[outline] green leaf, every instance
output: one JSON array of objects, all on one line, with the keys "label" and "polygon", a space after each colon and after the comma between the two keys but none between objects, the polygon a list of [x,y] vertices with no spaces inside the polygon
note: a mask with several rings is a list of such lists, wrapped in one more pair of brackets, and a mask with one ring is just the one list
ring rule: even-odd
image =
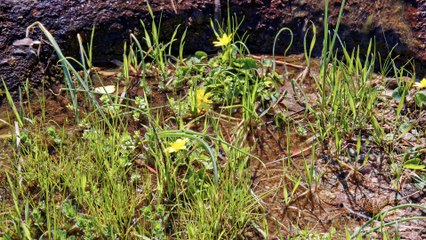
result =
[{"label": "green leaf", "polygon": [[412,121],[406,122],[408,123],[403,123],[399,128],[400,134],[397,139],[398,140],[404,136],[406,134],[414,127],[413,123],[414,121],[410,120]]},{"label": "green leaf", "polygon": [[9,104],[12,109],[17,121],[18,122],[20,127],[23,127],[23,119],[22,121],[21,116],[18,111],[15,105],[11,95],[9,91],[3,78],[1,78],[3,85],[3,86],[5,90],[7,100]]},{"label": "green leaf", "polygon": [[194,57],[195,57],[201,60],[207,58],[208,56],[208,54],[203,51],[196,51],[194,55]]},{"label": "green leaf", "polygon": [[426,168],[426,167],[419,158],[415,158],[410,160],[409,160],[404,163],[404,167],[405,169],[422,170]]},{"label": "green leaf", "polygon": [[408,121],[410,122],[403,123],[399,128],[399,130],[401,133],[405,133],[412,129],[414,127],[413,125],[413,121]]},{"label": "green leaf", "polygon": [[374,130],[376,134],[379,139],[382,139],[384,135],[384,131],[382,127],[380,125],[377,120],[374,116],[371,116],[371,120],[373,125]]},{"label": "green leaf", "polygon": [[257,65],[256,61],[252,58],[239,58],[241,59],[236,59],[234,63],[235,65],[236,66],[242,69],[250,70],[251,69],[257,69],[258,66]]},{"label": "green leaf", "polygon": [[404,168],[407,169],[417,170],[421,170],[425,169],[426,166],[422,165],[408,164],[404,164]]},{"label": "green leaf", "polygon": [[398,87],[393,91],[392,96],[392,97],[395,101],[399,102],[403,96],[404,92],[404,91],[403,87]]},{"label": "green leaf", "polygon": [[193,57],[189,58],[186,62],[189,66],[195,65],[200,63],[201,61],[201,59],[197,57]]},{"label": "green leaf", "polygon": [[271,59],[263,59],[261,62],[262,66],[265,67],[272,67],[273,65],[273,60]]},{"label": "green leaf", "polygon": [[417,106],[421,108],[426,105],[426,91],[421,91],[417,92],[414,96],[414,100]]},{"label": "green leaf", "polygon": [[392,98],[398,103],[396,114],[398,120],[402,109],[404,106],[406,96],[408,92],[409,91],[402,86],[399,86],[394,90],[392,94]]}]

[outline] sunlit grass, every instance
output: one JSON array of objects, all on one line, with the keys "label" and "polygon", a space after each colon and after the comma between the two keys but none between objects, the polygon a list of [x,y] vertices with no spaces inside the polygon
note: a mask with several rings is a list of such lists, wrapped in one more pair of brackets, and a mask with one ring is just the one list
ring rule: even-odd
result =
[{"label": "sunlit grass", "polygon": [[[390,56],[382,63],[371,42],[363,55],[359,49],[348,50],[337,34],[345,2],[343,1],[334,32],[328,32],[328,1],[326,1],[324,39],[318,75],[313,74],[312,53],[316,43],[316,27],[312,25],[313,37],[309,43],[307,32],[304,39],[305,67],[297,77],[290,79],[286,63],[282,74],[278,72],[275,49],[280,34],[291,29],[284,28],[278,31],[273,45],[272,60],[256,60],[245,44],[246,34],[240,35],[239,28],[243,23],[229,13],[225,23],[210,23],[216,37],[210,44],[220,48],[214,58],[201,51],[185,58],[183,52],[186,29],[180,37],[179,58],[172,57],[172,45],[179,39],[177,27],[168,43],[160,41],[161,25],[150,7],[151,26],[142,22],[143,39],[130,35],[130,43],[124,45],[123,64],[116,83],[105,85],[92,63],[94,29],[89,47],[85,48],[80,36],[76,37],[80,47],[80,59],[65,57],[52,35],[41,23],[34,23],[28,29],[39,27],[54,49],[64,70],[66,89],[72,104],[68,108],[73,111],[74,124],[57,125],[49,119],[44,92],[37,103],[46,115],[40,118],[32,114],[28,86],[25,90],[27,104],[22,93],[17,107],[6,87],[5,92],[16,123],[9,126],[14,136],[8,143],[11,154],[7,155],[9,166],[4,172],[6,194],[10,201],[0,204],[0,235],[6,239],[242,239],[255,235],[265,238],[276,226],[268,226],[269,210],[262,200],[276,194],[283,199],[276,203],[287,214],[286,209],[300,209],[299,201],[306,199],[317,205],[323,204],[318,194],[326,169],[319,169],[318,160],[326,154],[341,167],[350,168],[351,174],[357,174],[370,161],[368,152],[361,163],[346,162],[346,141],[355,135],[354,154],[356,159],[362,155],[361,149],[366,140],[361,135],[367,128],[372,134],[369,140],[387,153],[392,162],[394,174],[389,176],[397,193],[400,189],[400,181],[404,170],[424,171],[421,148],[415,148],[399,162],[392,148],[407,132],[417,127],[416,122],[404,123],[403,113],[411,86],[422,88],[423,81],[414,84],[415,76],[404,68],[397,69]],[[299,227],[298,222],[290,222],[293,232],[281,232],[285,227],[275,218],[279,238],[310,239],[360,238],[376,232],[387,235],[386,227],[412,220],[424,220],[419,216],[387,222],[383,220],[388,212],[409,207],[425,208],[414,204],[393,206],[390,210],[379,211],[356,230],[345,226],[322,233],[312,229]],[[259,133],[262,128],[285,133],[285,139],[275,139],[285,156],[276,156],[280,167],[280,182],[275,188],[258,195],[254,189],[252,168],[255,162],[265,170],[268,159],[261,159],[257,150],[263,148]],[[395,127],[391,132],[382,125],[386,119],[377,113],[381,95],[381,89],[373,83],[375,64],[379,61],[383,77],[393,71],[399,80],[399,101],[394,111],[396,117],[392,123]],[[289,81],[294,99],[302,108],[296,119],[286,108],[279,108],[290,94],[281,88]],[[310,146],[295,153],[292,148],[295,135],[306,140]],[[168,103],[158,107],[153,90],[165,95]],[[309,96],[301,87],[308,78],[313,81],[313,93]],[[411,82],[401,81],[406,76],[411,76]],[[415,179],[421,184],[423,180],[422,174]],[[284,54],[291,48],[291,41]]]}]

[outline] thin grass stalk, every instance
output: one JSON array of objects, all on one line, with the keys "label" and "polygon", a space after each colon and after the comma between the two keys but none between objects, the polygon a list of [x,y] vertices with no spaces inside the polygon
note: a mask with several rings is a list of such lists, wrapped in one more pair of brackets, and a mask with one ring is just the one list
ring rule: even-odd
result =
[{"label": "thin grass stalk", "polygon": [[278,38],[282,32],[287,31],[290,33],[291,39],[290,37],[290,42],[284,52],[284,54],[285,56],[288,50],[289,50],[292,45],[293,41],[293,34],[292,30],[286,27],[280,29],[276,35],[274,39],[274,41],[272,51],[272,55],[273,61],[274,59],[272,73],[275,73],[276,67],[275,54],[276,44],[278,40]]},{"label": "thin grass stalk", "polygon": [[309,31],[310,28],[307,30],[304,36],[304,53],[306,61],[306,64],[309,69],[310,65],[310,61],[312,54],[313,48],[315,47],[316,39],[316,27],[312,21],[311,20],[312,27],[312,31],[313,37],[310,44],[309,51],[307,48],[307,38]]},{"label": "thin grass stalk", "polygon": [[11,107],[14,114],[17,122],[19,123],[19,127],[23,127],[23,118],[22,120],[21,115],[17,109],[15,105],[11,95],[3,78],[1,78],[2,80],[3,85],[7,100],[10,106]]},{"label": "thin grass stalk", "polygon": [[[380,218],[382,218],[387,215],[386,214],[390,212],[401,208],[405,208],[410,207],[419,208],[423,210],[426,210],[426,206],[421,205],[417,204],[404,204],[396,206],[395,206],[378,213],[379,214],[377,214],[365,223],[359,228],[351,235],[351,239],[353,239],[357,237],[361,232],[361,231],[375,221]],[[420,217],[418,218],[426,219],[426,217]],[[396,221],[394,221],[396,224],[397,219]],[[365,235],[364,233],[363,237]]]},{"label": "thin grass stalk", "polygon": [[75,121],[79,121],[78,114],[78,107],[77,100],[76,91],[71,74],[76,78],[94,104],[96,108],[101,115],[106,124],[111,128],[112,127],[108,119],[102,109],[102,108],[96,100],[94,96],[90,90],[86,82],[82,79],[78,73],[68,60],[63,54],[58,44],[49,31],[45,28],[43,24],[39,22],[36,22],[27,27],[26,37],[29,37],[29,32],[33,27],[38,26],[47,38],[52,45],[58,57],[64,71],[66,83],[70,91],[73,103],[75,114]]}]

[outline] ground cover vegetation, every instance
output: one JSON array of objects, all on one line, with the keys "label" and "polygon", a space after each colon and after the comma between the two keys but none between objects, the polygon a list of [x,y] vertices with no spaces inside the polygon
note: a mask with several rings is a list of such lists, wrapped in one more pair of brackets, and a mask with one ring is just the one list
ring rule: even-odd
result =
[{"label": "ground cover vegetation", "polygon": [[[274,43],[271,56],[252,55],[244,43],[250,34],[238,31],[243,21],[230,13],[222,22],[211,21],[211,27],[216,37],[211,43],[219,49],[215,56],[199,51],[189,56],[184,55],[186,31],[178,27],[168,42],[161,42],[161,18],[151,11],[152,23],[141,23],[143,37],[130,35],[118,69],[100,69],[92,64],[92,42],[86,43],[77,35],[80,48],[79,59],[64,56],[51,33],[39,22],[28,27],[27,37],[31,37],[31,29],[38,28],[57,54],[64,73],[64,84],[55,90],[45,87],[33,94],[27,84],[21,92],[19,101],[15,104],[5,86],[4,93],[10,103],[10,111],[1,115],[1,124],[9,130],[0,137],[1,180],[0,235],[2,239],[267,239],[275,237],[281,239],[398,239],[400,235],[425,237],[425,203],[426,95],[426,78],[418,82],[410,64],[397,67],[392,54],[381,56],[375,51],[373,38],[367,50],[356,49],[348,50],[338,36],[339,20],[335,29],[328,29],[328,4],[326,0],[322,57],[318,60],[311,57],[317,41],[316,26],[311,25],[305,34],[305,53],[294,58],[276,56]],[[282,29],[277,32],[276,41],[282,33],[291,35],[291,29]],[[175,45],[180,47],[177,57],[171,54]],[[92,39],[97,36],[94,28]],[[343,11],[344,0],[338,20]]]}]

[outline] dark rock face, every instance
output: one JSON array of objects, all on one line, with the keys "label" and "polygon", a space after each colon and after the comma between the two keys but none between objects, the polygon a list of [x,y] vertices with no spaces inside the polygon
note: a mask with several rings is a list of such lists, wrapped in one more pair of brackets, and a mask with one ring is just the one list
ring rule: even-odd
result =
[{"label": "dark rock face", "polygon": [[[45,43],[40,49],[29,46],[13,46],[14,41],[25,38],[26,27],[36,21],[40,21],[51,31],[66,55],[78,56],[78,48],[76,36],[79,32],[87,42],[89,40],[92,27],[96,27],[94,46],[94,61],[99,64],[106,63],[113,59],[121,59],[123,42],[128,40],[131,33],[142,35],[140,20],[150,25],[151,21],[145,1],[131,0],[0,0],[0,75],[6,82],[9,89],[14,92],[20,84],[28,78],[35,85],[40,84],[43,78],[51,74],[50,66],[57,64],[53,52]],[[343,19],[339,34],[349,48],[359,45],[365,49],[371,38],[375,37],[377,49],[383,57],[396,44],[394,53],[400,56],[401,62],[413,58],[417,65],[417,72],[423,75],[426,71],[426,0],[360,0],[356,1],[348,1],[344,9]],[[247,44],[252,52],[263,53],[271,53],[274,37],[280,28],[285,27],[292,29],[294,36],[294,42],[290,52],[302,52],[304,34],[311,21],[318,27],[316,53],[320,52],[324,10],[324,1],[320,0],[230,0],[230,9],[241,19],[246,16],[241,29],[251,34]],[[215,51],[212,45],[213,33],[210,27],[210,19],[219,14],[218,8],[224,17],[227,11],[226,0],[158,0],[160,1],[149,1],[157,17],[163,13],[161,37],[168,40],[178,24],[181,24],[180,34],[187,26],[188,30],[185,48],[187,52],[202,50],[209,52]],[[338,13],[342,0],[330,0],[330,21],[333,26],[336,22]],[[282,54],[288,43],[291,35],[283,33],[277,45],[277,52]],[[38,30],[31,33],[31,39],[44,39]]]}]

